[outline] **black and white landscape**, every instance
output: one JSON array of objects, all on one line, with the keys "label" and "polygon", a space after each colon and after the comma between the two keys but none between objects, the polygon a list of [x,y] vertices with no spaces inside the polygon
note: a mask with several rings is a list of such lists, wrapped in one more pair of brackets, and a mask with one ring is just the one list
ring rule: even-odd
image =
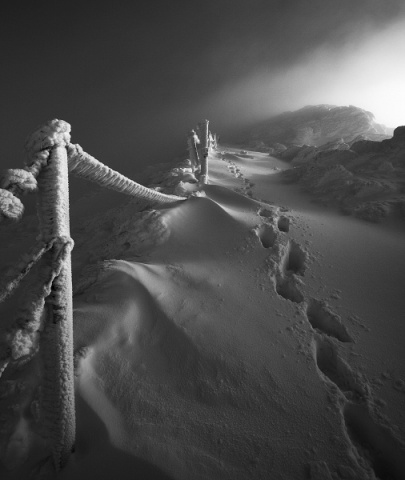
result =
[{"label": "black and white landscape", "polygon": [[[210,185],[197,186],[188,162],[151,168],[144,174],[153,189],[192,197],[174,207],[148,209],[137,201],[101,189],[72,202],[71,215],[73,237],[74,316],[77,420],[77,451],[57,478],[133,478],[135,472],[143,478],[382,478],[400,479],[405,471],[403,458],[404,338],[403,260],[405,253],[403,216],[377,224],[342,215],[339,211],[313,203],[309,195],[284,180],[299,168],[265,153],[219,145],[209,156]],[[34,413],[41,389],[41,368],[34,360],[7,373],[1,383],[1,403],[3,414],[1,461],[5,478],[24,478],[46,454],[46,440],[41,435],[41,423]],[[36,220],[28,216],[13,228],[2,231],[2,265],[13,265],[24,245],[36,237]],[[397,175],[403,174],[403,163],[396,165]]]},{"label": "black and white landscape", "polygon": [[[403,96],[405,9],[401,1],[287,2],[268,1],[224,2],[138,2],[135,7],[68,4],[65,9],[9,6],[2,31],[8,46],[4,71],[2,168],[22,169],[24,138],[37,124],[56,117],[72,124],[72,138],[100,161],[153,191],[172,196],[172,203],[158,204],[70,178],[70,234],[72,238],[74,389],[76,420],[75,448],[62,468],[55,462],[52,425],[44,412],[47,369],[41,350],[45,312],[35,328],[17,315],[42,277],[24,280],[12,296],[4,294],[0,306],[0,478],[6,480],[159,480],[401,480],[405,478],[405,124]],[[3,213],[20,207],[9,184],[12,174],[28,192],[36,187],[28,173],[0,174],[0,285],[31,268],[28,253],[40,239],[36,206],[38,192],[20,197],[26,211],[17,223]],[[209,118],[208,176],[204,176],[190,149],[190,131],[203,118]],[[66,140],[71,173],[88,154]],[[37,158],[51,148],[35,136]]]}]

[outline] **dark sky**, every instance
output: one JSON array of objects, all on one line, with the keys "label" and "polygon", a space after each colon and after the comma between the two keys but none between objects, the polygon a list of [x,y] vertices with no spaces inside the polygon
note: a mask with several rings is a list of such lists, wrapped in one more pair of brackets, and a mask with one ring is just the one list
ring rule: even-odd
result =
[{"label": "dark sky", "polygon": [[168,161],[185,149],[185,135],[200,119],[209,117],[213,130],[227,137],[235,129],[280,111],[290,95],[289,91],[258,91],[250,80],[259,71],[268,79],[290,69],[321,47],[331,52],[349,48],[372,32],[379,32],[405,15],[403,0],[213,0],[199,1],[187,0],[94,2],[90,1],[15,1],[1,7],[0,23],[1,55],[1,167],[16,167],[22,163],[24,139],[37,125],[51,118],[61,118],[72,124],[72,143],[79,143],[89,153],[125,174],[138,171],[146,164]]}]

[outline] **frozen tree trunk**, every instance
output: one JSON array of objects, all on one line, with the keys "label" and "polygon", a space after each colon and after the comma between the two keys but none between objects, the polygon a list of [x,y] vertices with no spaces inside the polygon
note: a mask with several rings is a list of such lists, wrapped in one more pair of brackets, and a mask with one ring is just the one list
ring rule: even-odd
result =
[{"label": "frozen tree trunk", "polygon": [[208,127],[209,121],[205,120],[199,124],[199,129],[201,134],[200,137],[201,146],[200,148],[202,157],[201,158],[201,168],[200,181],[203,185],[208,183],[208,164],[209,142],[209,132]]},{"label": "frozen tree trunk", "polygon": [[[45,300],[45,312],[47,316],[41,337],[40,349],[44,365],[44,375],[42,408],[45,422],[50,438],[53,459],[56,470],[60,469],[65,465],[74,446],[75,438],[75,411],[74,388],[73,345],[73,326],[71,260],[69,251],[64,260],[59,274],[53,281],[51,293]],[[59,237],[70,237],[69,213],[68,168],[66,146],[55,145],[51,150],[50,158],[47,166],[43,167],[38,177],[39,195],[38,212],[43,240],[46,242]],[[43,261],[48,265],[55,261],[55,251],[52,249],[44,254]],[[56,264],[51,266],[56,269]]]},{"label": "frozen tree trunk", "polygon": [[186,198],[173,195],[167,195],[143,186],[133,181],[121,174],[111,169],[87,153],[83,151],[80,145],[76,145],[68,144],[69,166],[69,171],[76,175],[96,183],[104,187],[139,198],[149,203],[159,205],[163,205],[187,199]]},{"label": "frozen tree trunk", "polygon": [[195,171],[199,167],[200,161],[198,152],[197,145],[199,142],[198,136],[196,134],[194,130],[191,130],[188,135],[187,139],[187,143],[189,155],[193,171]]}]

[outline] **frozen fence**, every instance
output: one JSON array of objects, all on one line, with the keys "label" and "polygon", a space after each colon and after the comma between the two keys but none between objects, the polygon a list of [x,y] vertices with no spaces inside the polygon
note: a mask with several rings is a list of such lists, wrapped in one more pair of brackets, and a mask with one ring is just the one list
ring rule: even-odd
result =
[{"label": "frozen fence", "polygon": [[38,191],[38,203],[37,207],[40,230],[38,242],[13,271],[7,274],[5,283],[0,290],[0,302],[11,296],[35,265],[35,279],[32,283],[32,291],[25,293],[26,300],[16,314],[12,329],[7,335],[7,352],[0,360],[0,376],[9,365],[23,364],[39,352],[43,361],[44,373],[42,392],[41,413],[52,450],[53,463],[57,471],[65,465],[74,446],[75,438],[75,414],[74,391],[72,289],[71,270],[71,251],[74,243],[70,236],[68,172],[72,173],[111,189],[140,198],[154,205],[161,205],[184,201],[184,197],[168,195],[146,188],[104,165],[83,151],[81,147],[70,143],[70,124],[56,119],[45,123],[28,138],[25,146],[27,159],[24,169],[7,170],[0,184],[0,221],[6,219],[18,220],[23,214],[23,204],[18,197],[28,192]]},{"label": "frozen fence", "polygon": [[208,157],[210,150],[216,148],[217,144],[216,135],[211,134],[209,130],[209,120],[204,120],[199,122],[195,130],[190,131],[187,138],[187,144],[189,155],[189,157],[193,170],[199,174],[199,179],[201,184],[208,184]]}]

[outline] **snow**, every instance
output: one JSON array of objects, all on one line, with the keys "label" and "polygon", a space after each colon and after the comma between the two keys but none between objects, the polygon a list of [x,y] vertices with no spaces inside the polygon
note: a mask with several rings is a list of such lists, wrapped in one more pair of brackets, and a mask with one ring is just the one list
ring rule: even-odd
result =
[{"label": "snow", "polygon": [[389,217],[404,217],[405,196],[403,190],[405,169],[404,168],[404,147],[405,143],[404,132],[404,127],[397,127],[392,138],[386,139],[380,142],[365,140],[360,140],[350,144],[333,142],[322,146],[321,148],[304,146],[300,147],[294,146],[279,155],[284,159],[290,160],[294,168],[285,171],[285,177],[287,182],[298,182],[302,188],[311,193],[313,200],[326,205],[333,205],[347,215],[353,215],[360,218],[377,223]]},{"label": "snow", "polygon": [[[210,179],[200,195],[175,204],[151,208],[113,192],[97,191],[72,205],[74,304],[74,333],[77,423],[76,451],[57,479],[165,478],[178,479],[363,479],[404,477],[405,378],[404,265],[405,257],[404,228],[397,223],[370,224],[315,204],[294,185],[285,185],[281,173],[289,164],[264,154],[223,147],[209,156]],[[28,472],[48,455],[36,409],[41,366],[31,362],[19,368],[6,369],[0,381],[0,407],[3,414],[0,435],[0,478],[30,478]],[[29,217],[11,233],[2,233],[9,264],[19,249],[15,232],[21,232],[20,249],[33,233]],[[185,167],[175,171],[183,191],[193,192],[197,186]],[[7,303],[2,309],[2,317],[12,308]]]},{"label": "snow", "polygon": [[15,220],[19,219],[22,215],[24,208],[22,202],[10,192],[4,189],[0,189],[0,219],[5,218]]}]

